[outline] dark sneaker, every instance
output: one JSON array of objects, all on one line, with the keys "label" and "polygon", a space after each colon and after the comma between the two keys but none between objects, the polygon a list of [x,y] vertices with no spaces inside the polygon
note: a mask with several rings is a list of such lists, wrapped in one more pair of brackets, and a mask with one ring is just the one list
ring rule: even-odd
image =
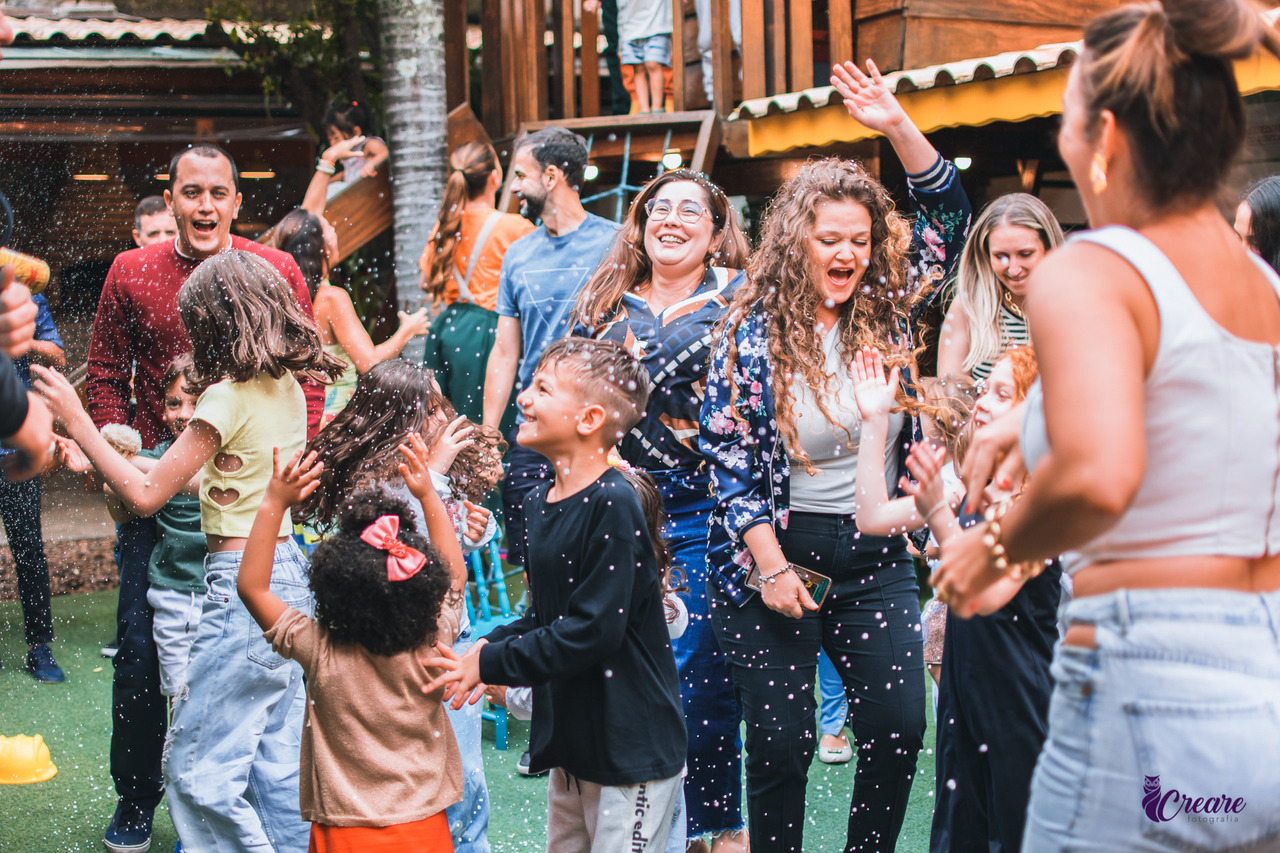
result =
[{"label": "dark sneaker", "polygon": [[120,801],[104,837],[104,846],[112,853],[147,853],[151,844],[153,814],[132,805]]},{"label": "dark sneaker", "polygon": [[44,683],[60,683],[66,680],[62,670],[57,664],[51,652],[46,644],[38,644],[28,651],[25,669],[38,681]]},{"label": "dark sneaker", "polygon": [[542,770],[538,772],[531,772],[530,767],[530,751],[526,749],[516,764],[516,769],[519,774],[526,777],[534,777],[546,775],[549,771],[547,770]]}]

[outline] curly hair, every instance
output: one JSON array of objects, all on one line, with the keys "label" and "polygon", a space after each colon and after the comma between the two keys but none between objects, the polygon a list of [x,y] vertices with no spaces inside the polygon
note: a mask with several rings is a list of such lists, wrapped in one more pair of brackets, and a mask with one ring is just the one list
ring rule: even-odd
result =
[{"label": "curly hair", "polygon": [[930,419],[941,443],[953,456],[962,431],[969,422],[977,396],[976,384],[968,374],[948,374],[942,377],[926,377],[919,380],[922,399],[921,413]]},{"label": "curly hair", "polygon": [[[315,597],[315,616],[336,644],[358,644],[372,654],[387,656],[418,649],[435,641],[441,605],[450,589],[450,576],[445,563],[428,541],[416,531],[414,517],[407,503],[377,488],[360,490],[350,496],[338,515],[336,532],[317,546],[311,561],[310,585]],[[428,560],[418,573],[404,581],[391,581],[387,576],[387,553],[360,540],[360,534],[379,517],[387,515],[399,517],[399,541],[422,552]]]},{"label": "curly hair", "polygon": [[249,251],[233,249],[216,254],[200,263],[178,292],[179,315],[191,341],[193,359],[192,384],[202,389],[225,379],[242,383],[265,371],[275,380],[291,372],[302,372],[331,383],[345,371],[345,363],[324,351],[314,320],[304,314],[287,282],[269,262]]},{"label": "curly hair", "polygon": [[645,205],[666,185],[679,182],[693,183],[701,190],[714,227],[712,251],[704,260],[706,267],[717,266],[735,270],[742,268],[749,252],[749,246],[723,190],[702,173],[687,169],[679,169],[665,172],[648,183],[633,201],[617,238],[580,292],[573,310],[573,318],[587,327],[599,326],[617,314],[624,292],[649,286],[654,268],[645,248],[645,231],[650,218]]},{"label": "curly hair", "polygon": [[399,457],[397,447],[412,432],[418,432],[430,445],[433,415],[438,412],[451,419],[453,408],[438,390],[428,369],[401,359],[388,359],[376,365],[358,379],[355,391],[347,405],[311,442],[309,448],[325,466],[319,480],[319,485],[299,506],[298,517],[306,519],[323,533],[335,524],[345,498],[365,480],[395,476]]},{"label": "curly hair", "polygon": [[[501,477],[501,463],[508,446],[500,430],[491,426],[478,425],[468,420],[466,424],[474,429],[473,437],[457,455],[448,472],[454,491],[473,503],[480,503],[493,491]],[[495,480],[494,471],[499,475]]]},{"label": "curly hair", "polygon": [[[732,333],[751,312],[761,309],[768,318],[767,339],[778,428],[790,451],[811,471],[812,465],[799,445],[790,384],[799,379],[815,389],[819,410],[836,427],[822,399],[830,391],[821,340],[814,334],[818,308],[824,298],[818,282],[809,239],[819,210],[824,203],[849,202],[865,207],[871,218],[871,256],[850,299],[839,307],[839,345],[850,358],[861,347],[880,349],[888,365],[914,369],[917,349],[907,333],[910,309],[925,296],[928,288],[911,291],[907,278],[911,232],[884,187],[856,162],[829,158],[807,163],[779,191],[766,209],[760,245],[747,267],[747,281],[739,289],[716,330],[728,338],[726,373],[733,384],[733,400],[739,397],[734,375],[739,350]],[[899,392],[899,403],[911,407],[905,395]],[[731,410],[735,419],[741,419],[735,404]]]}]

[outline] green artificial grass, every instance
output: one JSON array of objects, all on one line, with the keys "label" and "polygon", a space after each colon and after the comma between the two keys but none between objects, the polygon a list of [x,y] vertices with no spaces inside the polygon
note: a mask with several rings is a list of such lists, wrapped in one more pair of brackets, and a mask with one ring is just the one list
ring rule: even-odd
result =
[{"label": "green artificial grass", "polygon": [[[49,781],[31,785],[0,785],[0,851],[18,853],[55,853],[102,850],[102,836],[116,803],[109,767],[111,663],[98,652],[114,635],[116,593],[108,591],[54,598],[53,605],[57,638],[51,648],[68,677],[62,685],[38,685],[22,668],[25,657],[21,612],[17,601],[0,603],[0,735],[41,734],[49,747],[59,774]],[[502,753],[494,749],[492,726],[485,723],[485,764],[492,805],[490,840],[495,853],[545,850],[546,778],[527,779],[516,774],[515,764],[527,743],[528,724],[510,719],[510,748]],[[826,766],[815,760],[810,772],[805,848],[814,851],[841,850],[843,845],[855,765]],[[934,768],[932,720],[897,850],[918,851],[927,849],[933,801]],[[156,816],[152,850],[165,853],[173,850],[176,837],[163,803]]]}]

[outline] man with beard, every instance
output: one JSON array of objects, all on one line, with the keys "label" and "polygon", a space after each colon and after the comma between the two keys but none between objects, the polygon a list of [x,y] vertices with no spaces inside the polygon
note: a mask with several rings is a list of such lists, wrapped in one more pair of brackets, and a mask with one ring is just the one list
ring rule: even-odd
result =
[{"label": "man with beard", "polygon": [[[502,262],[497,307],[498,325],[486,372],[483,423],[498,428],[518,375],[518,391],[527,387],[545,347],[567,334],[571,310],[580,289],[611,244],[618,225],[584,210],[579,195],[588,155],[583,138],[560,127],[547,127],[524,138],[514,153],[511,165],[511,187],[521,202],[521,215],[541,226],[512,244]],[[544,457],[515,443],[513,431],[510,439],[511,453],[502,490],[507,529],[509,563],[523,566],[523,527],[520,510],[525,494],[537,484],[554,479],[553,471]]]}]

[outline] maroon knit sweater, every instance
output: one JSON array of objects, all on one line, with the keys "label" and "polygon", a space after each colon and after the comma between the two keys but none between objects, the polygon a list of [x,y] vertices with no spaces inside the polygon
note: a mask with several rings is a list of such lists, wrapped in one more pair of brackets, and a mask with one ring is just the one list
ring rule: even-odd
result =
[{"label": "maroon knit sweater", "polygon": [[[177,254],[174,241],[163,241],[146,247],[127,251],[116,256],[104,285],[93,327],[88,363],[87,390],[90,416],[99,428],[106,423],[127,423],[133,365],[137,367],[134,389],[138,407],[132,425],[139,431],[144,447],[151,448],[170,435],[162,420],[164,405],[163,371],[175,356],[192,349],[176,303],[178,291],[199,262]],[[285,253],[233,235],[231,247],[255,253],[271,263],[290,284],[306,316],[314,317],[310,296],[295,260]],[[307,401],[308,439],[318,430],[325,397],[325,387],[309,379],[299,379]]]}]

